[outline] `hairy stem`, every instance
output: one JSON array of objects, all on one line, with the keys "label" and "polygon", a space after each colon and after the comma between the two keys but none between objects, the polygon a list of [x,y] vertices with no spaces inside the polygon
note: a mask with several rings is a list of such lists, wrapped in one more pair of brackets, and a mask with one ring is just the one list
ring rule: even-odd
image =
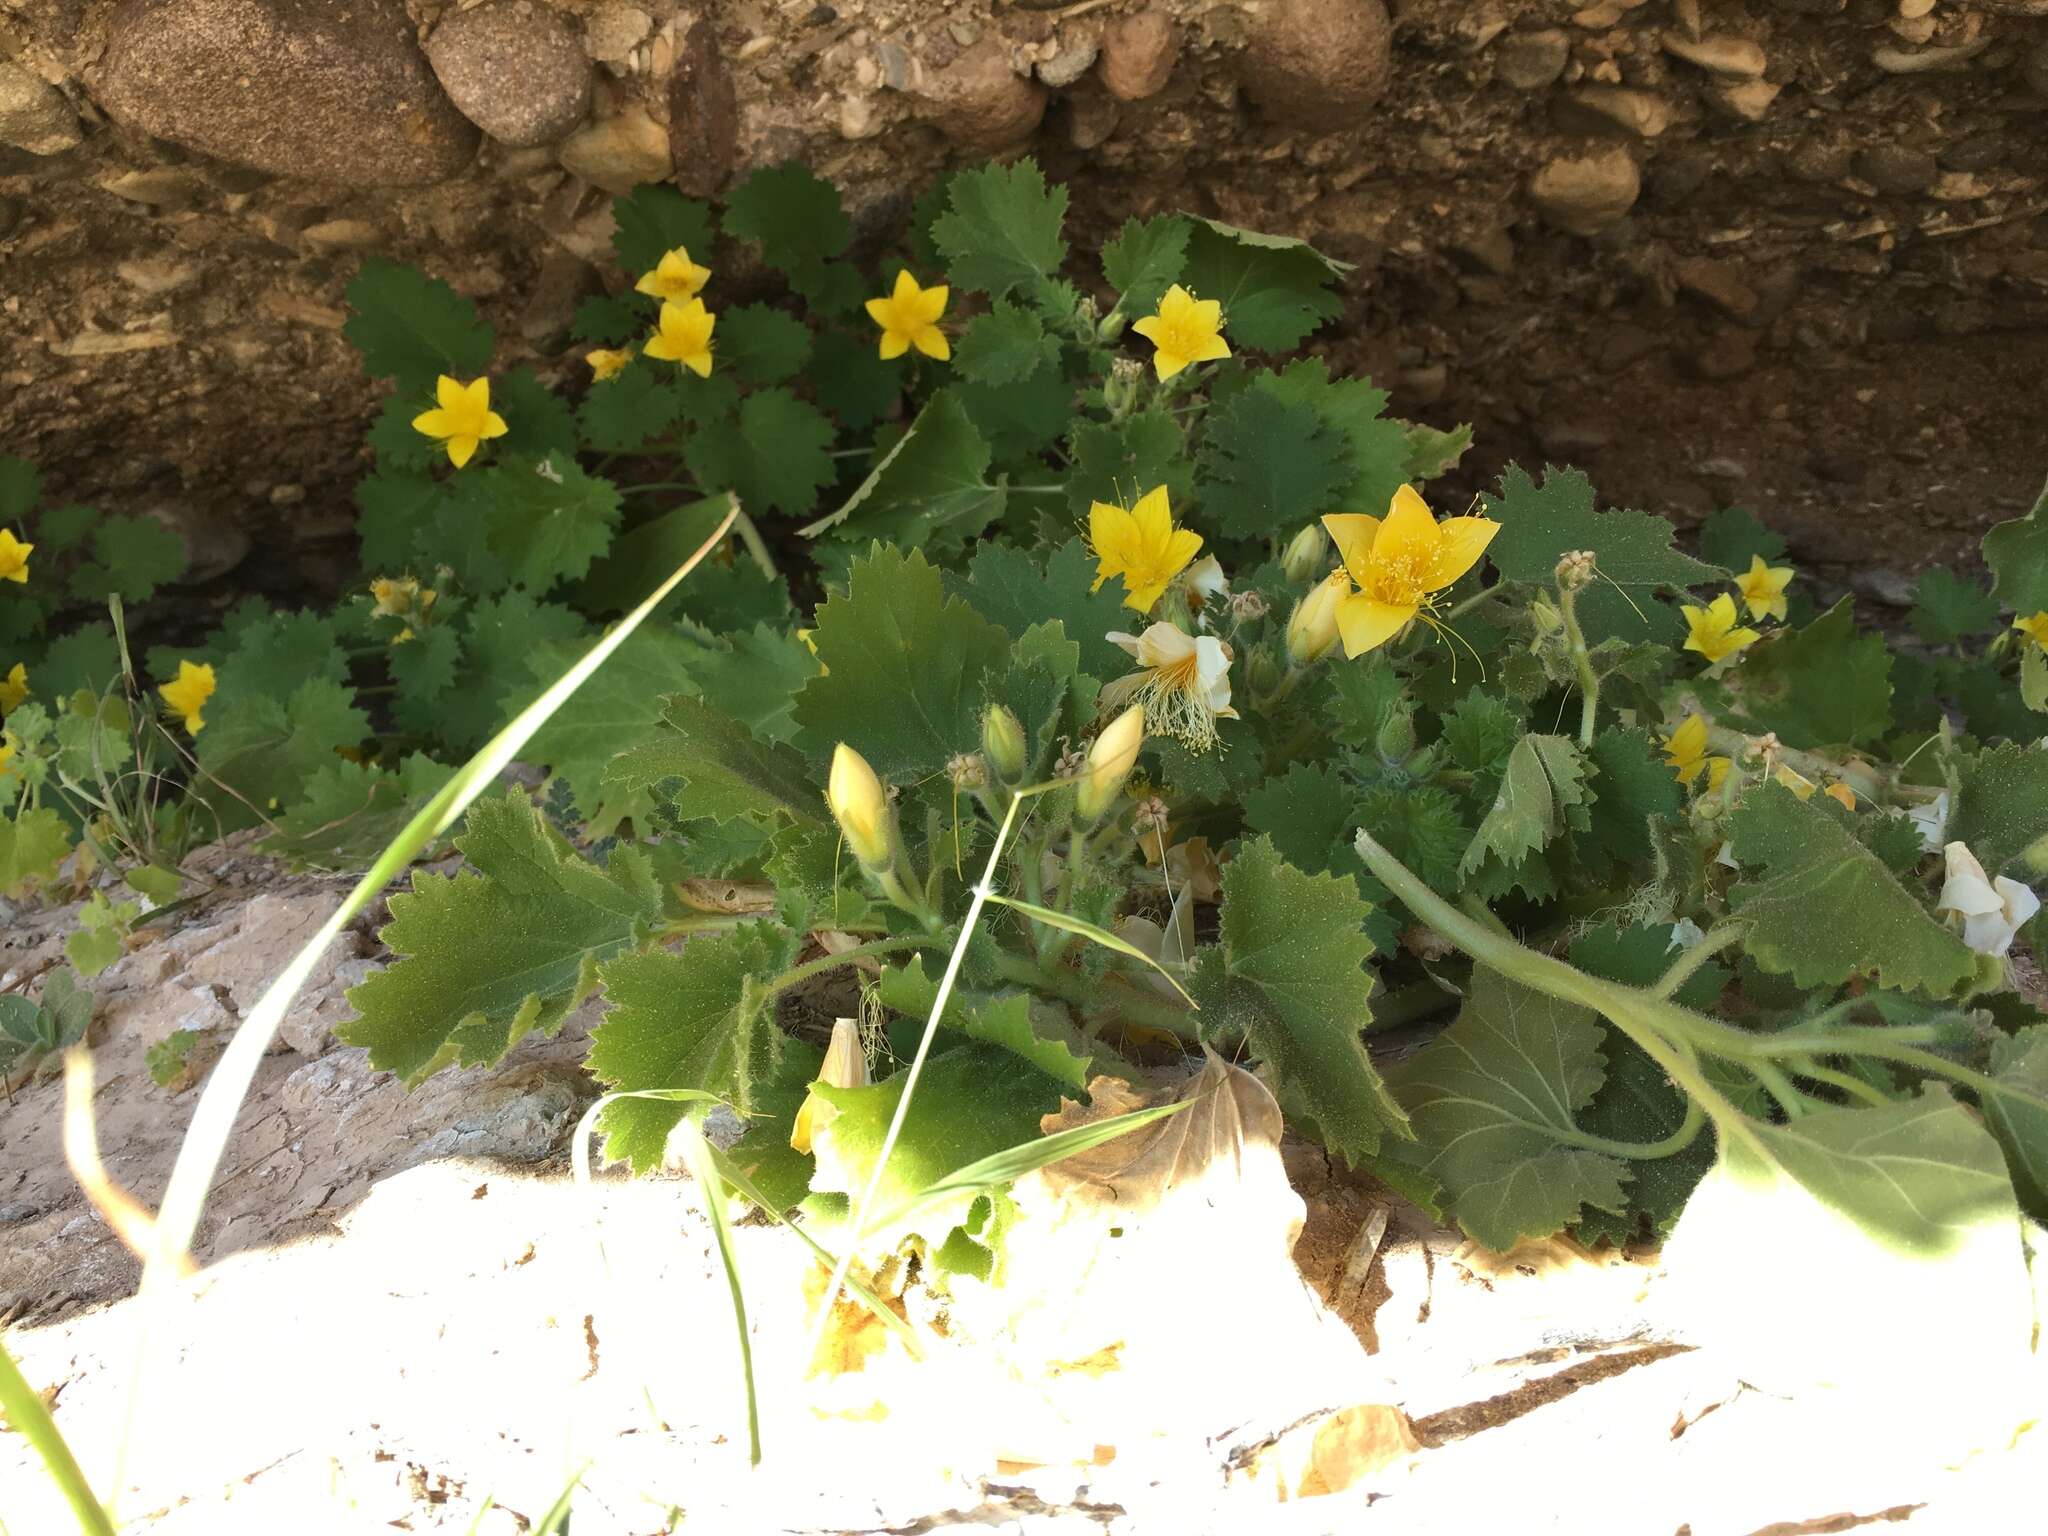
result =
[{"label": "hairy stem", "polygon": [[1560,610],[1572,661],[1579,680],[1582,697],[1581,718],[1578,742],[1581,750],[1589,750],[1593,743],[1601,682],[1592,663],[1582,627],[1576,614],[1578,587],[1562,580],[1558,584]]},{"label": "hairy stem", "polygon": [[1653,996],[1670,999],[1711,957],[1741,940],[1746,926],[1740,923],[1718,924],[1679,956],[1651,989]]},{"label": "hairy stem", "polygon": [[906,950],[938,947],[942,940],[930,937],[913,936],[875,940],[794,966],[768,984],[767,989],[770,993],[779,993],[814,977],[854,963],[865,957],[901,952]]}]

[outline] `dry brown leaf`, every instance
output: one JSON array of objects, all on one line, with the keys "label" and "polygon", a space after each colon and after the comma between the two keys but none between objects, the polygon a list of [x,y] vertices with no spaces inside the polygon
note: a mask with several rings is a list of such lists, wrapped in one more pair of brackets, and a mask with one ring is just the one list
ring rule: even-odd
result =
[{"label": "dry brown leaf", "polygon": [[1291,1429],[1259,1453],[1252,1470],[1254,1480],[1272,1487],[1277,1498],[1284,1501],[1346,1492],[1366,1478],[1422,1449],[1405,1412],[1389,1404],[1359,1404]]}]

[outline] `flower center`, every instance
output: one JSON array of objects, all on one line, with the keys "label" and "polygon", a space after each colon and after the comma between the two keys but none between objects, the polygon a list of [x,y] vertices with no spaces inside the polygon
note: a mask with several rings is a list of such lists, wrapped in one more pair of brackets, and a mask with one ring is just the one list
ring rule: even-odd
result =
[{"label": "flower center", "polygon": [[1428,574],[1425,562],[1415,554],[1401,554],[1383,558],[1375,557],[1369,567],[1367,593],[1377,601],[1393,606],[1424,606],[1429,593]]}]

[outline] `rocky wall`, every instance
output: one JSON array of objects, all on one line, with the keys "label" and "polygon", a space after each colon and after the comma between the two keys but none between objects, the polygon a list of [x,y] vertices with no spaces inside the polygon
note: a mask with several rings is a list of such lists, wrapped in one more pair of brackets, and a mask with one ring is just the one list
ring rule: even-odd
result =
[{"label": "rocky wall", "polygon": [[[1344,324],[1317,345],[1390,386],[1404,415],[1479,426],[1465,489],[1511,457],[1579,462],[1609,494],[1685,518],[1739,500],[1784,526],[1803,555],[1890,599],[1919,562],[1967,548],[1982,525],[2024,511],[2048,462],[2048,0],[1018,0],[481,0],[0,0],[0,448],[37,459],[59,495],[160,516],[192,544],[194,574],[285,597],[324,592],[353,571],[351,493],[373,396],[340,332],[345,284],[367,254],[417,261],[482,304],[506,357],[566,379],[582,375],[566,329],[576,299],[606,281],[609,193],[654,178],[709,196],[751,167],[799,156],[842,183],[862,233],[877,239],[945,165],[1027,150],[1073,185],[1079,236],[1171,206],[1306,237],[1355,264]],[[744,252],[726,252],[720,274],[743,280]]]}]

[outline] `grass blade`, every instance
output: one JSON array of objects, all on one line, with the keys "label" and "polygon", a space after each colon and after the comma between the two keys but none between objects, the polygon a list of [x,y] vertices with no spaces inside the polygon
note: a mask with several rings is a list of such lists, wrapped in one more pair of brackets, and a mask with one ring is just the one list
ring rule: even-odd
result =
[{"label": "grass blade", "polygon": [[65,1497],[86,1536],[114,1536],[114,1527],[104,1508],[99,1504],[48,1408],[23,1375],[10,1352],[0,1346],[0,1413],[4,1413],[7,1426],[23,1434],[44,1461],[49,1476]]},{"label": "grass blade", "polygon": [[738,1334],[747,1402],[751,1464],[759,1465],[761,1454],[757,1393],[743,1290],[721,1183],[709,1146],[696,1122],[685,1120],[679,1126],[685,1161],[704,1196],[706,1208],[728,1280]]},{"label": "grass blade", "polygon": [[1107,929],[1051,908],[998,894],[992,894],[989,899],[997,904],[1017,910],[1042,923],[1087,939],[1117,953],[1143,962],[1168,981],[1193,1009],[1199,1007],[1171,971],[1136,946]]}]

